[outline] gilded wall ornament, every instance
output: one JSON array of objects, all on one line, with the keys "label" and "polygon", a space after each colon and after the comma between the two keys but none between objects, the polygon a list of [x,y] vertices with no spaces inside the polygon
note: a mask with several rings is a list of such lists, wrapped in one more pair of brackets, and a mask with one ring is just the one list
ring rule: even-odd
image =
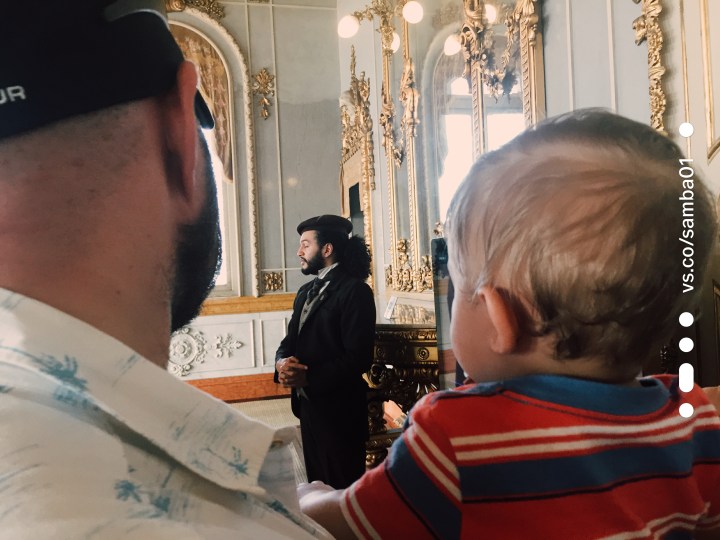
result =
[{"label": "gilded wall ornament", "polygon": [[667,134],[664,123],[664,118],[667,105],[667,100],[662,84],[662,78],[666,70],[662,62],[662,57],[661,53],[664,40],[660,23],[660,15],[662,11],[662,6],[660,0],[632,0],[637,4],[642,3],[642,15],[633,21],[633,28],[635,32],[635,43],[639,45],[647,40],[648,48],[648,61],[650,108],[651,114],[650,125],[662,133]]},{"label": "gilded wall ornament", "polygon": [[269,118],[270,114],[269,108],[272,104],[268,98],[268,96],[272,97],[275,96],[275,76],[271,75],[267,69],[263,68],[259,73],[253,75],[253,80],[252,87],[253,93],[257,96],[261,96],[257,104],[262,108],[260,113],[263,119],[267,120]]},{"label": "gilded wall ornament", "polygon": [[[371,193],[375,188],[374,146],[373,141],[373,124],[370,112],[370,82],[363,71],[358,78],[356,74],[356,59],[354,45],[351,49],[351,70],[350,89],[344,93],[343,99],[348,102],[340,107],[340,113],[342,129],[342,151],[340,163],[340,178],[343,192],[342,205],[342,216],[350,218],[350,189],[358,183],[360,208],[363,214],[363,238],[372,256],[373,252],[373,239]],[[369,284],[374,287],[374,278],[371,274]]]},{"label": "gilded wall ornament", "polygon": [[264,291],[267,292],[274,292],[278,291],[283,290],[284,285],[283,274],[276,272],[265,272],[265,271],[261,274],[263,275]]},{"label": "gilded wall ornament", "polygon": [[396,304],[393,313],[393,322],[397,324],[408,324],[417,325],[421,324],[434,325],[436,321],[434,311],[430,309],[421,306],[408,304]]},{"label": "gilded wall ornament", "polygon": [[167,12],[179,12],[183,11],[188,7],[196,9],[208,15],[212,18],[219,21],[225,17],[224,7],[216,0],[166,0],[165,4]]},{"label": "gilded wall ornament", "polygon": [[386,286],[400,292],[422,292],[432,290],[433,286],[431,258],[429,255],[419,256],[419,264],[415,266],[411,264],[409,252],[410,250],[409,241],[406,239],[400,239],[397,243],[395,251],[397,260],[397,266],[389,265],[385,270]]}]

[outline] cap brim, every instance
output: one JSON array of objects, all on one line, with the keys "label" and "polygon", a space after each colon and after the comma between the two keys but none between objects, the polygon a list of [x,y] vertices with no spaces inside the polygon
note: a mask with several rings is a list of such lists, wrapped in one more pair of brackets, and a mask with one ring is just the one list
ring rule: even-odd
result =
[{"label": "cap brim", "polygon": [[213,129],[215,125],[214,119],[209,107],[199,91],[197,91],[195,97],[195,101],[194,105],[196,118],[197,118],[200,124],[203,129]]}]

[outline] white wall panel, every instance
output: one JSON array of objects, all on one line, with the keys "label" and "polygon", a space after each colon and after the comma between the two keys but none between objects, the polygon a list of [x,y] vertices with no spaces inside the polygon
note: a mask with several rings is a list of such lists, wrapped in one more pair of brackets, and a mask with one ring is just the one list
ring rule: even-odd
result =
[{"label": "white wall panel", "polygon": [[574,57],[572,74],[575,90],[573,108],[579,108],[597,106],[612,108],[611,87],[610,83],[611,77],[609,57],[611,53],[608,33],[609,29],[608,12],[605,0],[571,0],[571,24],[572,28],[571,45]]},{"label": "white wall panel", "polygon": [[236,376],[272,371],[275,352],[286,331],[286,326],[291,315],[290,311],[249,314],[225,315],[199,317],[192,324],[173,336],[171,343],[171,357],[170,370],[185,379],[193,379]]},{"label": "white wall panel", "polygon": [[571,33],[569,12],[571,8],[569,0],[550,0],[543,3],[543,17],[544,63],[546,83],[546,107],[548,116],[553,116],[573,109],[574,94],[572,73],[573,53],[571,46]]},{"label": "white wall panel", "polygon": [[615,83],[615,90],[617,94],[617,105],[616,112],[635,120],[647,123],[650,117],[650,107],[648,85],[648,71],[647,44],[635,45],[635,33],[632,27],[632,21],[639,15],[638,6],[627,0],[612,0],[612,29],[614,41]]},{"label": "white wall panel", "polygon": [[291,314],[289,311],[287,317],[278,318],[274,313],[272,318],[267,316],[271,314],[263,314],[263,317],[259,320],[259,324],[262,343],[262,353],[258,359],[258,366],[267,367],[274,367],[274,360],[277,349],[281,341],[286,335],[286,330]]},{"label": "white wall panel", "polygon": [[648,122],[650,116],[648,88],[647,53],[647,44],[636,45],[633,22],[641,13],[641,7],[628,0],[544,0],[543,5],[544,43],[547,115],[552,116],[584,107],[604,107],[639,121]]}]

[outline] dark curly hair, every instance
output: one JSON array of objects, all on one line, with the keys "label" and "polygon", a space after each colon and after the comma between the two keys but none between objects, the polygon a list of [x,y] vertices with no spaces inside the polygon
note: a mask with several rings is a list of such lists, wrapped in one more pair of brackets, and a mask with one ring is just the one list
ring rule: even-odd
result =
[{"label": "dark curly hair", "polygon": [[371,255],[368,246],[361,237],[355,235],[348,237],[344,232],[332,229],[319,229],[315,231],[318,244],[321,250],[327,243],[332,244],[336,262],[342,263],[344,271],[349,274],[360,279],[364,280],[368,278],[371,271]]}]

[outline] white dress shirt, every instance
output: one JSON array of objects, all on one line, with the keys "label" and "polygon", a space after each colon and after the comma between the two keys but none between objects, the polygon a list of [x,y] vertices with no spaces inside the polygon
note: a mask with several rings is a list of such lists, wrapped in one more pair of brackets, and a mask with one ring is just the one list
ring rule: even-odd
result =
[{"label": "white dress shirt", "polygon": [[111,337],[89,325],[51,307],[8,290],[0,289],[0,539],[217,539],[330,538],[328,532],[300,513],[289,443],[293,437],[293,428],[275,429],[248,418],[227,405],[182,382]]}]

